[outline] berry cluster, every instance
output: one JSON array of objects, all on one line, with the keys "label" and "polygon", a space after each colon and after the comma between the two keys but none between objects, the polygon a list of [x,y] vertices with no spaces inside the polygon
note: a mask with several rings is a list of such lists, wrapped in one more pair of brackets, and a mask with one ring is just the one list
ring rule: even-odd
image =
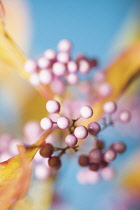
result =
[{"label": "berry cluster", "polygon": [[65,84],[74,85],[78,82],[80,73],[81,74],[86,74],[90,72],[92,68],[96,67],[97,65],[97,60],[95,59],[90,59],[86,57],[86,56],[82,54],[78,54],[75,59],[72,59],[71,55],[70,55],[72,47],[72,45],[70,41],[66,40],[62,40],[58,43],[57,50],[58,48],[58,53],[51,49],[46,50],[43,56],[44,57],[39,58],[38,61],[31,60],[27,60],[25,63],[24,68],[26,72],[30,74],[30,81],[33,86],[37,86],[41,84],[46,85],[50,85],[50,87],[54,93],[59,94],[63,93],[65,85]]}]

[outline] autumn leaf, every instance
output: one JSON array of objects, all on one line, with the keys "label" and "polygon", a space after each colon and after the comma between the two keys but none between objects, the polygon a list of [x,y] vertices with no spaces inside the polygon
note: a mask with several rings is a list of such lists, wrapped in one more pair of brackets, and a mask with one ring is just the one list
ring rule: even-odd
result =
[{"label": "autumn leaf", "polygon": [[128,49],[121,55],[117,58],[115,60],[111,65],[109,65],[105,71],[106,73],[106,82],[110,84],[112,88],[112,94],[108,97],[97,100],[93,105],[94,114],[93,117],[88,120],[85,120],[83,124],[88,125],[91,121],[98,120],[102,114],[103,112],[103,104],[107,101],[112,100],[116,101],[125,91],[129,86],[132,81],[139,75],[140,75],[140,43],[137,43],[137,44]]},{"label": "autumn leaf", "polygon": [[8,160],[1,163],[0,164],[0,209],[5,210],[9,208],[15,201],[25,194],[28,188],[30,180],[31,170],[30,163],[33,158],[35,155],[44,139],[50,134],[51,130],[49,131],[44,133],[36,143],[27,148],[23,146],[22,145],[18,147],[19,149],[19,155],[16,156]]}]

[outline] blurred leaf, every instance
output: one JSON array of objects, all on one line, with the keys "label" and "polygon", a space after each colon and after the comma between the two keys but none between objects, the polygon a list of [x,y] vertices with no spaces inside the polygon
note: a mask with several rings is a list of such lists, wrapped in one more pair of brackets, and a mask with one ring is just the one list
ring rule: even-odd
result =
[{"label": "blurred leaf", "polygon": [[30,180],[31,170],[30,163],[33,158],[38,150],[40,145],[45,138],[49,135],[51,131],[47,132],[45,132],[36,143],[27,148],[23,146],[19,146],[19,155],[16,156],[8,160],[1,163],[0,164],[0,209],[4,210],[9,209],[7,208],[18,199],[25,194],[28,188]]},{"label": "blurred leaf", "polygon": [[84,124],[87,125],[93,120],[98,120],[103,112],[103,104],[107,101],[111,100],[115,100],[116,101],[124,92],[129,86],[132,81],[140,75],[140,43],[138,43],[130,48],[126,51],[119,57],[105,70],[106,74],[106,82],[110,84],[112,88],[112,94],[108,97],[101,99],[100,99],[93,104],[93,107],[94,113],[93,117],[88,120],[84,121]]}]

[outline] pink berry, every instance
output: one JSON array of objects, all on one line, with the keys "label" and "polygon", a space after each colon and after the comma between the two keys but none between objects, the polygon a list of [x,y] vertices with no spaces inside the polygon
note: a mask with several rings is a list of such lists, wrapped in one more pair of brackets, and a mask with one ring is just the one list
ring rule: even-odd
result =
[{"label": "pink berry", "polygon": [[101,129],[100,125],[96,122],[91,122],[88,126],[88,132],[93,135],[97,135],[99,133]]},{"label": "pink berry", "polygon": [[48,130],[52,128],[53,124],[52,120],[48,117],[46,117],[42,119],[40,123],[41,128],[44,130]]},{"label": "pink berry", "polygon": [[30,74],[36,72],[37,68],[37,65],[35,61],[33,60],[27,60],[24,65],[24,68],[26,72]]},{"label": "pink berry", "polygon": [[62,52],[70,52],[70,51],[72,47],[72,46],[71,42],[65,39],[63,40],[61,40],[58,44],[58,50]]},{"label": "pink berry", "polygon": [[65,143],[70,147],[72,147],[76,145],[77,143],[77,139],[75,135],[71,134],[70,134],[68,135],[67,135],[65,139]]},{"label": "pink berry", "polygon": [[107,149],[104,154],[103,157],[104,161],[108,163],[113,161],[114,159],[115,161],[116,156],[116,152],[112,149]]},{"label": "pink berry", "polygon": [[75,85],[78,81],[78,75],[74,73],[69,73],[71,74],[68,74],[66,78],[68,83],[71,85]]},{"label": "pink berry", "polygon": [[83,139],[87,137],[88,136],[88,132],[86,127],[81,125],[81,126],[76,127],[74,131],[74,135],[79,139]]},{"label": "pink berry", "polygon": [[30,77],[30,83],[34,86],[36,86],[40,85],[39,77],[38,73],[33,73]]},{"label": "pink berry", "polygon": [[44,56],[49,60],[55,60],[56,58],[56,54],[54,50],[50,49],[49,49],[45,51]]},{"label": "pink berry", "polygon": [[114,178],[115,174],[115,172],[113,168],[109,167],[104,167],[106,168],[103,168],[100,172],[101,177],[105,180],[110,180]]},{"label": "pink berry", "polygon": [[68,53],[64,52],[60,52],[57,56],[57,58],[58,62],[66,64],[66,62],[67,64],[70,59],[70,55]]},{"label": "pink berry", "polygon": [[77,72],[78,68],[78,66],[76,62],[74,61],[69,61],[67,64],[67,68],[69,73],[73,73]]},{"label": "pink berry", "polygon": [[46,104],[46,108],[49,113],[56,113],[60,111],[60,103],[58,101],[54,100],[49,100]]},{"label": "pink berry", "polygon": [[93,111],[91,107],[87,105],[83,106],[80,110],[80,113],[82,117],[87,119],[91,117],[92,117],[93,113]]},{"label": "pink berry", "polygon": [[103,98],[110,96],[112,92],[112,88],[110,84],[109,83],[105,83],[105,82],[101,84],[100,84],[97,90],[99,95],[102,97],[105,97]]},{"label": "pink berry", "polygon": [[124,143],[120,142],[115,142],[115,143],[111,145],[111,149],[113,149],[116,153],[121,154],[124,152],[125,152],[126,148],[126,145]]},{"label": "pink berry", "polygon": [[124,123],[126,123],[130,121],[131,117],[131,115],[129,111],[125,110],[123,111],[119,114],[119,120]]},{"label": "pink berry", "polygon": [[58,117],[57,123],[58,127],[62,129],[65,129],[69,127],[70,125],[70,120],[66,117],[60,117],[59,119]]},{"label": "pink berry", "polygon": [[103,107],[104,112],[108,114],[112,114],[117,110],[117,106],[115,102],[111,101],[109,101],[105,103]]},{"label": "pink berry", "polygon": [[95,81],[99,82],[103,82],[105,79],[105,73],[101,71],[100,71],[96,73],[94,77]]},{"label": "pink berry", "polygon": [[89,160],[93,163],[100,163],[102,160],[102,155],[103,157],[101,150],[97,149],[92,149],[89,153]]},{"label": "pink berry", "polygon": [[46,59],[45,57],[41,57],[41,59],[40,57],[37,63],[39,68],[41,69],[45,69],[50,67],[51,65],[51,64],[50,60]]},{"label": "pink berry", "polygon": [[53,75],[51,71],[44,69],[40,71],[39,74],[39,79],[42,84],[46,85],[50,84],[53,78]]},{"label": "pink berry", "polygon": [[65,87],[64,83],[60,78],[54,77],[50,85],[52,91],[55,93],[60,95],[61,93],[62,95],[65,89]]},{"label": "pink berry", "polygon": [[66,72],[66,66],[64,64],[57,62],[56,61],[53,65],[52,70],[54,74],[55,75],[59,77],[59,76],[63,76]]},{"label": "pink berry", "polygon": [[89,62],[85,60],[81,60],[79,64],[79,70],[81,74],[86,74],[90,71],[90,67]]}]

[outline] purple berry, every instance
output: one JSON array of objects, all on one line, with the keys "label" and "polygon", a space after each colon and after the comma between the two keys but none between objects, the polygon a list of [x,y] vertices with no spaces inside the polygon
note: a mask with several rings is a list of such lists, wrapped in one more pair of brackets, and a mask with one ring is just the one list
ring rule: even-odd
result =
[{"label": "purple berry", "polygon": [[51,157],[52,153],[53,155],[54,150],[53,146],[51,145],[53,144],[47,143],[41,147],[40,151],[39,151],[41,156],[45,158],[47,158]]},{"label": "purple berry", "polygon": [[50,84],[53,78],[52,72],[48,70],[44,69],[39,72],[39,77],[40,83],[45,84],[43,85],[47,85]]},{"label": "purple berry", "polygon": [[76,145],[77,144],[77,140],[76,136],[75,136],[72,134],[68,134],[65,139],[65,143],[70,147],[72,147]]},{"label": "purple berry", "polygon": [[45,51],[44,56],[49,60],[55,60],[56,58],[56,54],[54,50],[50,49],[49,49]]},{"label": "purple berry", "polygon": [[67,64],[68,63],[70,59],[70,55],[68,53],[64,52],[60,52],[57,56],[57,61],[61,63]]},{"label": "purple berry", "polygon": [[89,62],[85,60],[81,60],[79,63],[79,70],[81,74],[87,74],[90,70],[90,66]]},{"label": "purple berry", "polygon": [[104,112],[108,114],[112,114],[117,110],[117,106],[115,102],[111,101],[109,101],[105,103],[103,107]]},{"label": "purple berry", "polygon": [[35,61],[33,60],[27,60],[24,65],[24,68],[27,73],[31,74],[35,72],[36,72],[37,68],[37,65]]},{"label": "purple berry", "polygon": [[124,123],[126,123],[130,121],[131,117],[131,115],[129,111],[125,110],[121,112],[119,116],[119,120]]},{"label": "purple berry", "polygon": [[86,127],[81,125],[81,126],[76,127],[74,131],[74,135],[79,139],[84,139],[88,136],[88,132]]},{"label": "purple berry", "polygon": [[80,113],[82,117],[87,119],[91,117],[92,117],[93,113],[93,110],[90,106],[86,105],[84,106],[80,109]]},{"label": "purple berry", "polygon": [[89,157],[86,155],[80,155],[78,161],[80,166],[85,167],[89,165]]},{"label": "purple berry", "polygon": [[68,74],[66,78],[67,82],[71,85],[75,85],[78,81],[78,75],[74,73],[69,73],[71,74]]},{"label": "purple berry", "polygon": [[50,67],[51,65],[51,64],[50,60],[46,59],[45,57],[41,57],[41,59],[40,57],[37,63],[39,68],[41,69],[45,69]]},{"label": "purple berry", "polygon": [[107,149],[104,154],[103,157],[104,161],[108,163],[113,161],[114,159],[115,161],[116,156],[116,152],[112,149]]},{"label": "purple berry", "polygon": [[50,157],[48,161],[48,163],[51,169],[56,170],[58,170],[61,166],[61,161],[59,157],[57,156],[52,156],[54,157]]},{"label": "purple berry", "polygon": [[78,66],[76,62],[74,61],[69,61],[67,64],[67,68],[69,73],[73,73],[77,72],[78,68]]},{"label": "purple berry", "polygon": [[96,122],[91,122],[88,126],[88,132],[93,135],[97,135],[99,133],[101,129],[100,125]]},{"label": "purple berry", "polygon": [[97,171],[99,168],[99,164],[95,163],[90,163],[90,167],[89,167],[91,171]]},{"label": "purple berry", "polygon": [[59,128],[64,129],[68,128],[70,125],[70,120],[66,117],[59,117],[57,121],[57,124]]},{"label": "purple berry", "polygon": [[59,77],[64,75],[66,72],[66,67],[63,63],[57,62],[56,61],[53,65],[52,70],[55,76]]},{"label": "purple berry", "polygon": [[60,103],[58,101],[54,100],[49,100],[46,104],[46,108],[49,113],[56,113],[60,111]]},{"label": "purple berry", "polygon": [[62,52],[70,52],[70,51],[72,47],[72,45],[70,41],[65,39],[61,40],[58,44],[58,50]]},{"label": "purple berry", "polygon": [[120,142],[116,142],[111,146],[111,150],[112,149],[117,153],[121,154],[121,153],[125,152],[126,148],[126,145],[124,143]]},{"label": "purple berry", "polygon": [[101,150],[97,149],[92,149],[89,153],[89,158],[92,163],[100,163],[102,160],[103,155],[102,154]]},{"label": "purple berry", "polygon": [[40,125],[43,130],[48,130],[52,128],[53,127],[53,123],[51,119],[48,117],[43,118],[40,122]]}]

